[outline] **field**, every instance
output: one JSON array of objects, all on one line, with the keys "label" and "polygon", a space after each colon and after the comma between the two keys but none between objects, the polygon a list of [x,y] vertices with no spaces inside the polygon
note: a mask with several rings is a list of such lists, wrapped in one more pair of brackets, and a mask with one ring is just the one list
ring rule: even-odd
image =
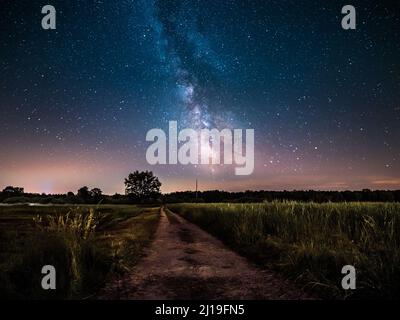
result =
[{"label": "field", "polygon": [[[193,222],[220,239],[233,249],[262,265],[279,271],[305,289],[323,298],[341,299],[346,298],[399,298],[400,291],[400,203],[328,203],[322,204],[294,202],[272,202],[259,204],[179,204],[167,205],[170,210]],[[357,290],[343,290],[341,286],[343,276],[341,272],[343,265],[352,265],[356,267]]]},{"label": "field", "polygon": [[[75,299],[94,298],[98,291],[106,281],[118,275],[131,268],[141,256],[143,248],[151,241],[157,226],[159,217],[159,208],[128,205],[107,205],[93,206],[89,205],[71,206],[60,205],[42,206],[16,205],[14,206],[0,206],[0,298],[33,299]],[[48,264],[54,265],[57,272],[57,290],[43,290],[40,285],[42,276],[41,267]]]},{"label": "field", "polygon": [[[190,246],[192,242],[182,237],[185,227],[173,213],[177,213],[221,240],[230,248],[261,266],[278,272],[302,289],[317,297],[332,299],[396,298],[400,297],[400,203],[356,203],[269,202],[256,204],[169,204],[165,219],[169,224],[164,234],[171,237],[176,230],[175,240]],[[152,241],[159,222],[159,207],[127,205],[22,205],[0,205],[0,298],[33,299],[96,299],[104,286],[125,274],[132,274],[133,268],[143,256],[143,249]],[[41,267],[48,264],[55,265],[57,272],[57,290],[43,291],[40,284],[42,278]],[[356,267],[357,290],[343,290],[341,286],[343,276],[341,272],[343,265],[352,265]],[[172,252],[194,260],[195,250],[178,252],[173,245]],[[169,245],[161,240],[158,254],[160,259]],[[144,273],[151,268],[146,266]],[[166,292],[172,288],[165,288]]]}]

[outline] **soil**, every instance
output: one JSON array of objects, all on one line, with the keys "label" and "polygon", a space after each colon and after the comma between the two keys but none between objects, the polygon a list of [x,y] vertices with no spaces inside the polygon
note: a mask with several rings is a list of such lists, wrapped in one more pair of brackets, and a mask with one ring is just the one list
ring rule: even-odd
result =
[{"label": "soil", "polygon": [[138,299],[143,300],[152,299],[173,299],[184,300],[193,299],[197,300],[208,299],[275,299],[310,299],[308,295],[283,279],[281,276],[269,270],[262,269],[237,254],[228,248],[220,241],[195,225],[172,213],[174,219],[168,219],[162,208],[160,222],[153,242],[147,250],[146,255],[131,271],[126,273],[123,277],[108,284],[100,296],[101,299]]}]

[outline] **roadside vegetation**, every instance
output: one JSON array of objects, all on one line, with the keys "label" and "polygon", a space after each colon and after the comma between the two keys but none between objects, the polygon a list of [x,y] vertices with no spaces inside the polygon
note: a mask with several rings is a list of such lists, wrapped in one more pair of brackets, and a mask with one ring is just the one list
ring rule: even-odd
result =
[{"label": "roadside vegetation", "polygon": [[[0,206],[0,298],[27,299],[79,299],[92,298],[104,286],[105,282],[114,276],[121,274],[134,265],[142,255],[144,247],[149,244],[157,227],[159,216],[159,208],[128,205],[100,205],[62,206],[64,205],[40,206],[17,205],[19,206]],[[57,276],[57,290],[42,290],[41,285],[42,274],[41,270],[44,265],[52,265],[56,268]]]},{"label": "roadside vegetation", "polygon": [[[305,289],[313,292],[323,298],[333,298],[337,299],[348,298],[397,298],[400,294],[400,203],[326,203],[320,204],[309,202],[270,202],[259,204],[168,204],[169,209],[201,227],[222,240],[235,250],[262,265],[279,271]],[[357,272],[357,289],[344,291],[341,286],[341,281],[344,276],[341,272],[343,265],[354,265]]]},{"label": "roadside vegetation", "polygon": [[164,209],[164,210],[166,214],[167,218],[169,222],[169,223],[174,224],[179,224],[179,222],[176,216],[177,215],[175,215],[167,208]]}]

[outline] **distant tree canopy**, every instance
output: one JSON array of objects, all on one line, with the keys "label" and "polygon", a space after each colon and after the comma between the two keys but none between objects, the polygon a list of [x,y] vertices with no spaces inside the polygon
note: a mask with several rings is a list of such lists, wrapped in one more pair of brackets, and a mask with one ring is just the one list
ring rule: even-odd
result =
[{"label": "distant tree canopy", "polygon": [[279,201],[294,201],[315,202],[319,203],[326,202],[349,202],[353,201],[370,202],[400,202],[400,190],[373,190],[365,189],[361,191],[317,191],[313,190],[295,191],[266,191],[262,190],[258,191],[229,192],[216,190],[205,191],[196,193],[192,191],[174,192],[163,196],[164,201],[168,203],[191,202],[205,202],[209,203],[224,202],[237,202],[244,203],[270,201],[278,200]]},{"label": "distant tree canopy", "polygon": [[90,190],[90,195],[95,202],[101,201],[102,199],[102,190],[98,188],[94,188]]},{"label": "distant tree canopy", "polygon": [[94,204],[100,203],[107,204],[127,204],[148,202],[149,203],[157,203],[161,200],[166,203],[193,202],[204,202],[208,203],[223,202],[236,202],[241,203],[252,202],[277,201],[284,201],[288,200],[308,202],[310,201],[319,203],[326,202],[349,202],[353,201],[368,202],[400,202],[400,190],[373,190],[365,189],[357,191],[320,191],[310,190],[276,191],[264,191],[266,190],[254,191],[231,192],[216,190],[193,192],[195,191],[176,192],[160,195],[160,189],[161,183],[153,173],[148,171],[143,172],[135,171],[125,180],[126,194],[104,195],[102,191],[98,188],[89,189],[87,186],[80,188],[76,194],[69,192],[66,194],[50,194],[24,193],[24,189],[20,187],[7,186],[0,194],[0,202],[7,203],[28,203],[79,204],[83,203]]},{"label": "distant tree canopy", "polygon": [[4,188],[2,192],[8,194],[17,196],[18,195],[23,195],[24,193],[24,188],[18,187],[8,186]]},{"label": "distant tree canopy", "polygon": [[159,195],[160,193],[161,182],[159,180],[156,176],[154,176],[152,171],[146,171],[141,172],[137,171],[129,174],[128,178],[125,179],[125,191],[126,195],[129,195],[137,198],[142,199],[153,197]]},{"label": "distant tree canopy", "polygon": [[83,187],[82,187],[78,190],[77,195],[80,198],[85,200],[90,198],[91,196],[89,190],[90,189],[86,186],[85,186]]},{"label": "distant tree canopy", "polygon": [[[103,198],[102,190],[98,188],[94,188],[90,190],[87,186],[83,186],[85,187],[80,188],[77,193],[77,197],[86,203],[95,203],[99,202],[104,199]],[[67,196],[71,198],[74,197],[73,193],[68,193]]]}]

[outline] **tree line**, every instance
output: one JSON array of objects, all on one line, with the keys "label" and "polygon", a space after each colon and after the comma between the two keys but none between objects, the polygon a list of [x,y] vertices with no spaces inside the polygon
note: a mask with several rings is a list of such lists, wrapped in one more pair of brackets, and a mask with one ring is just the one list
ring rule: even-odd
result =
[{"label": "tree line", "polygon": [[164,201],[168,203],[191,202],[203,202],[207,203],[230,202],[246,203],[270,201],[292,201],[315,202],[319,203],[328,202],[349,202],[353,201],[366,202],[400,202],[400,190],[373,190],[365,189],[360,191],[322,191],[310,190],[278,191],[264,191],[266,190],[255,191],[231,192],[216,190],[197,192],[190,191],[169,193],[163,196]]},{"label": "tree line", "polygon": [[97,204],[101,203],[116,204],[143,203],[151,203],[161,201],[162,196],[160,191],[161,183],[158,178],[150,171],[136,171],[129,174],[124,181],[125,187],[125,194],[123,195],[117,193],[113,195],[104,195],[100,188],[91,188],[84,186],[78,189],[76,193],[70,191],[65,194],[49,194],[25,193],[23,187],[6,186],[0,194],[0,202],[7,203],[38,203],[45,204],[49,203],[56,204]]},{"label": "tree line", "polygon": [[43,194],[25,193],[22,187],[7,186],[0,194],[0,202],[7,203],[32,203],[75,204],[96,204],[100,203],[111,204],[156,203],[205,202],[205,203],[228,202],[235,202],[242,203],[272,201],[276,200],[281,201],[311,201],[320,203],[325,202],[348,202],[352,201],[369,202],[400,202],[400,190],[372,190],[366,189],[358,191],[317,191],[313,190],[301,191],[264,191],[266,190],[256,191],[230,192],[217,190],[193,192],[195,191],[175,192],[162,195],[160,191],[161,183],[158,178],[150,171],[136,171],[131,173],[124,179],[125,190],[125,194],[104,195],[100,188],[84,186],[78,189],[75,193],[71,191],[65,194]]}]

